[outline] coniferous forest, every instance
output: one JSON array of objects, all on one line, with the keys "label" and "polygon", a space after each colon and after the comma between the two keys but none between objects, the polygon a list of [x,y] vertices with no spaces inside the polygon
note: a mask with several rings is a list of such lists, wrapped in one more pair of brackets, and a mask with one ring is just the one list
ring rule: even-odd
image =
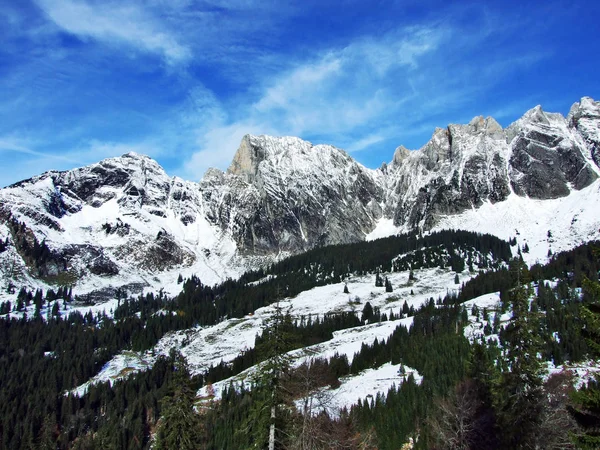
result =
[{"label": "coniferous forest", "polygon": [[[134,297],[119,294],[119,305],[111,316],[73,313],[65,317],[59,313],[64,305],[86,302],[64,287],[46,291],[16,290],[13,302],[0,304],[0,449],[149,449],[225,449],[266,448],[272,438],[277,448],[397,449],[411,441],[421,449],[600,448],[600,379],[575,390],[569,371],[547,377],[547,361],[556,365],[596,359],[600,353],[600,302],[598,242],[554,255],[548,264],[527,267],[519,257],[513,257],[510,244],[492,236],[465,232],[444,231],[423,236],[415,234],[312,250],[215,286],[205,286],[197,276],[181,280],[181,293],[172,298],[160,293]],[[412,271],[437,266],[460,272],[468,268],[475,276],[444,298],[431,299],[419,308],[406,308],[400,315],[413,318],[412,327],[399,325],[390,337],[363,345],[350,361],[344,354],[293,366],[286,352],[332,339],[334,332],[370,323],[395,319],[366,303],[362,311],[296,318],[280,307],[256,340],[256,346],[243,352],[233,361],[213,366],[201,375],[191,376],[185,358],[176,352],[158,358],[152,367],[111,383],[92,384],[81,397],[69,392],[92,378],[116,353],[151,349],[167,332],[215,324],[227,318],[241,317],[260,308],[317,286],[341,282],[351,276]],[[389,392],[364,399],[335,416],[313,406],[327,403],[323,388],[339,386],[343,378],[388,363],[406,365],[423,377],[419,383],[412,373],[398,373],[398,382]],[[199,404],[196,393],[200,387],[226,379],[258,364],[249,386],[230,386],[219,396]],[[499,311],[465,306],[471,298],[500,291]],[[483,326],[483,337],[470,342],[463,331],[474,319]],[[9,318],[5,314],[35,305],[33,317]],[[40,243],[30,258],[49,258]],[[508,312],[509,319],[501,324],[498,317]]]}]

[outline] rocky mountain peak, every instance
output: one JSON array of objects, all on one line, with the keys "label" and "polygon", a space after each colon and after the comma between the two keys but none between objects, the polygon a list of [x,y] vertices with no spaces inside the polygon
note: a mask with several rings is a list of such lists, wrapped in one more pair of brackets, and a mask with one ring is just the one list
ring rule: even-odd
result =
[{"label": "rocky mountain peak", "polygon": [[394,153],[392,163],[395,166],[401,166],[403,161],[410,156],[410,150],[408,150],[405,146],[401,145],[397,147]]},{"label": "rocky mountain peak", "polygon": [[261,164],[264,162],[270,164],[277,163],[287,159],[294,158],[307,154],[313,150],[313,145],[309,142],[296,137],[276,137],[264,135],[257,136],[251,135],[245,135],[242,140],[230,166],[227,171],[227,173],[240,176],[250,183],[254,182],[259,172]]},{"label": "rocky mountain peak", "polygon": [[535,124],[539,124],[550,125],[549,118],[543,110],[541,105],[538,105],[526,112],[520,120],[524,122],[534,123]]},{"label": "rocky mountain peak", "polygon": [[472,133],[495,134],[501,133],[503,130],[501,126],[494,118],[490,117],[485,118],[482,116],[476,116],[468,124]]},{"label": "rocky mountain peak", "polygon": [[235,154],[231,164],[228,169],[227,172],[231,174],[238,175],[245,178],[249,183],[253,181],[257,173],[259,164],[265,157],[265,148],[257,142],[257,137],[249,135],[245,135],[242,140],[238,149]]},{"label": "rocky mountain peak", "polygon": [[575,102],[572,106],[567,117],[568,121],[571,123],[577,122],[580,118],[600,118],[600,102],[595,101],[592,97],[583,97],[579,102]]},{"label": "rocky mountain peak", "polygon": [[589,97],[583,97],[580,102],[574,103],[567,117],[568,122],[570,127],[574,128],[582,136],[590,150],[591,156],[596,165],[600,168],[600,103]]},{"label": "rocky mountain peak", "polygon": [[431,170],[435,169],[437,165],[442,164],[450,158],[451,154],[451,136],[449,128],[441,128],[437,127],[434,132],[431,139],[420,151],[424,156],[426,160],[426,169]]}]

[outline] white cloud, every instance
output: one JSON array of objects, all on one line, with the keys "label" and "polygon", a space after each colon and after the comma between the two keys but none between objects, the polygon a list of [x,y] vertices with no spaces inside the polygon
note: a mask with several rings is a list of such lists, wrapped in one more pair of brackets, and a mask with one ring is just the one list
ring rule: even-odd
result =
[{"label": "white cloud", "polygon": [[[537,60],[525,51],[516,58],[512,52],[496,52],[496,47],[485,42],[495,34],[497,25],[464,27],[465,17],[429,20],[421,25],[409,25],[376,35],[358,36],[343,45],[314,48],[312,53],[301,58],[288,54],[279,41],[278,28],[295,13],[289,7],[273,8],[271,3],[254,0],[210,0],[199,5],[192,0],[105,0],[35,0],[51,20],[43,22],[56,34],[57,27],[82,39],[100,41],[122,49],[155,54],[163,58],[171,67],[167,71],[182,83],[174,88],[201,85],[191,89],[187,100],[178,106],[166,105],[168,114],[154,115],[154,110],[147,112],[151,118],[160,117],[152,128],[152,135],[133,145],[113,142],[89,140],[90,136],[109,139],[104,132],[80,134],[60,142],[84,142],[64,155],[86,163],[132,150],[155,157],[167,154],[173,162],[179,155],[183,163],[178,169],[180,175],[198,180],[208,167],[227,168],[244,134],[294,135],[320,142],[327,142],[366,155],[367,151],[395,139],[402,145],[401,137],[432,131],[434,126],[446,126],[446,117],[456,121],[457,115],[470,113],[464,107],[508,74]],[[228,92],[213,93],[202,85],[202,69],[209,67],[212,84]],[[14,86],[28,86],[27,78],[15,77]],[[51,92],[43,97],[48,104],[55,102]],[[55,67],[68,63],[68,58],[58,58]],[[45,148],[33,145],[23,146],[22,151]],[[30,102],[34,96],[23,96],[22,104]],[[22,70],[35,72],[36,63]],[[192,61],[192,52],[200,58]],[[48,56],[45,49],[40,58]],[[36,75],[35,80],[46,79]]]},{"label": "white cloud", "polygon": [[360,39],[342,48],[326,50],[308,61],[298,62],[294,68],[265,79],[257,99],[252,104],[241,105],[229,114],[219,105],[211,105],[220,112],[211,114],[208,121],[206,112],[193,116],[199,125],[196,130],[198,149],[188,158],[183,169],[184,173],[198,178],[210,167],[227,168],[243,136],[247,133],[302,136],[307,137],[318,135],[341,136],[341,141],[349,143],[349,137],[359,136],[348,145],[349,151],[359,151],[386,139],[386,132],[372,133],[374,128],[382,129],[379,123],[382,117],[399,108],[414,95],[406,81],[398,82],[398,78],[419,68],[420,58],[436,50],[442,38],[449,30],[439,28],[412,27],[391,32],[378,39],[372,38]]},{"label": "white cloud", "polygon": [[74,163],[78,160],[68,156],[57,154],[53,154],[37,151],[31,148],[31,145],[28,140],[12,137],[13,136],[5,137],[0,136],[0,153],[17,153],[39,157],[46,159],[56,160],[65,162]]},{"label": "white cloud", "polygon": [[386,139],[386,137],[378,133],[374,134],[371,134],[359,139],[355,141],[347,147],[348,152],[357,152],[365,149],[372,145],[379,143]]},{"label": "white cloud", "polygon": [[119,44],[123,43],[142,51],[159,54],[170,64],[186,61],[190,58],[191,52],[189,48],[179,43],[174,34],[165,27],[163,22],[158,21],[144,11],[142,7],[133,3],[126,3],[111,1],[95,4],[73,0],[36,0],[38,4],[55,24],[66,31],[82,38],[87,38]]}]

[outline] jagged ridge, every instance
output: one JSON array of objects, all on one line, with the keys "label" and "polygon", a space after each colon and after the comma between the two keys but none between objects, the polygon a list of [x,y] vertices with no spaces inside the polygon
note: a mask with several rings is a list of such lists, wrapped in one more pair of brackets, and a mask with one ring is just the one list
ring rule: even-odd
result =
[{"label": "jagged ridge", "polygon": [[[0,241],[21,239],[7,224],[9,220],[25,223],[28,231],[66,261],[67,279],[91,291],[109,285],[168,286],[177,272],[198,273],[209,283],[238,274],[253,256],[260,255],[270,260],[277,255],[303,251],[316,246],[364,240],[383,220],[393,224],[392,230],[431,229],[445,217],[505,201],[511,196],[543,200],[561,198],[594,184],[600,172],[600,104],[587,97],[574,104],[567,118],[535,107],[504,130],[493,118],[476,117],[468,124],[435,129],[431,141],[415,152],[399,146],[391,162],[374,171],[361,165],[342,150],[326,145],[315,145],[294,137],[245,136],[227,172],[210,169],[199,184],[169,177],[156,162],[145,156],[131,153],[67,172],[49,172],[0,190]],[[18,284],[33,284],[35,278],[16,245],[10,245],[0,256],[0,271]]]}]

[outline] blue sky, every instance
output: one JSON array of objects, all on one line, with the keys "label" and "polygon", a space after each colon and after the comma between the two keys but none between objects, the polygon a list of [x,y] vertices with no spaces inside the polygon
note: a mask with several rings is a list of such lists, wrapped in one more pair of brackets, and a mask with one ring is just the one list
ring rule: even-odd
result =
[{"label": "blue sky", "polygon": [[587,95],[599,99],[600,39],[600,2],[568,1],[373,1],[171,0],[0,0],[0,186],[52,169],[64,170],[135,150],[157,159],[170,174],[198,181],[208,167],[227,168],[243,134],[297,135],[314,143],[328,143],[344,149],[369,168],[391,160],[395,148],[401,144],[416,150],[427,142],[435,127],[467,122],[476,115],[493,116],[505,127],[538,103],[546,110],[566,114],[572,103]]}]

